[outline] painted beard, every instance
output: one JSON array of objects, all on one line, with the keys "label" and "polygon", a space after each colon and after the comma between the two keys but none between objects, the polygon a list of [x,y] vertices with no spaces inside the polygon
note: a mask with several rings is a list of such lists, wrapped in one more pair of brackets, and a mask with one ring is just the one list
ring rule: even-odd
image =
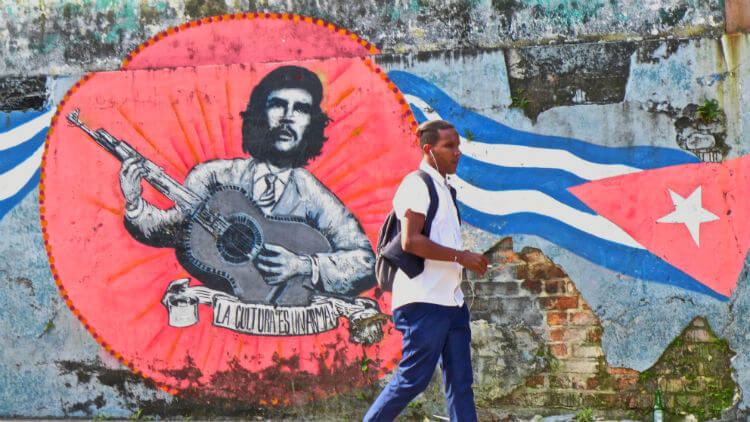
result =
[{"label": "painted beard", "polygon": [[[288,168],[303,167],[312,158],[310,153],[305,146],[309,143],[305,136],[299,140],[299,135],[292,129],[285,125],[270,129],[252,128],[248,124],[247,130],[243,130],[243,143],[247,152],[255,159],[262,162],[266,162],[280,168]],[[285,151],[279,150],[276,145],[277,142],[291,142],[292,139],[297,143],[290,149]]]}]

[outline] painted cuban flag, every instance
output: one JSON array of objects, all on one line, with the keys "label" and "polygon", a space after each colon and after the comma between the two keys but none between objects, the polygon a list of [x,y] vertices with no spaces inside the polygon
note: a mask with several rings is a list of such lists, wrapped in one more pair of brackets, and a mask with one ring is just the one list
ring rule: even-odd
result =
[{"label": "painted cuban flag", "polygon": [[[433,84],[407,72],[393,71],[387,74],[405,95],[418,121],[441,118],[453,122],[462,138],[463,156],[453,182],[457,189],[460,210],[466,223],[499,235],[528,234],[540,236],[608,269],[645,280],[668,284],[726,300],[737,281],[750,241],[750,228],[746,226],[750,180],[737,179],[738,173],[750,178],[750,162],[744,158],[719,164],[701,163],[693,154],[677,149],[643,146],[617,148],[600,146],[574,139],[536,134],[513,129],[462,107]],[[726,201],[726,190],[731,190],[733,201]],[[724,184],[718,175],[733,182]],[[721,248],[721,258],[717,259],[717,248]]]},{"label": "painted cuban flag", "polygon": [[44,141],[54,110],[0,113],[0,220],[33,189],[39,185],[40,165],[44,147]]}]

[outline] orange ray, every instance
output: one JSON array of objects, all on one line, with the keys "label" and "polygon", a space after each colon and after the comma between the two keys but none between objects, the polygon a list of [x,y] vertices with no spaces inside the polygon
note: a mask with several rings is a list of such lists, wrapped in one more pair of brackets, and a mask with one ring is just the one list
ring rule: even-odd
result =
[{"label": "orange ray", "polygon": [[157,341],[168,328],[171,328],[167,325],[164,325],[152,338],[146,345],[142,350],[147,351],[153,346],[157,343]]},{"label": "orange ray", "polygon": [[[210,339],[204,356],[201,364],[200,365],[200,369],[202,373],[205,373],[205,367],[208,362],[209,357],[215,340],[215,336],[209,333]],[[204,324],[203,327],[200,338],[202,339],[205,338],[205,332],[208,325]]]},{"label": "orange ray", "polygon": [[118,208],[111,207],[106,205],[105,203],[98,199],[87,196],[85,196],[84,201],[93,205],[101,209],[109,212],[115,215],[119,216],[123,216],[124,214],[123,210],[124,208],[122,205]]},{"label": "orange ray", "polygon": [[232,127],[232,122],[234,119],[231,109],[230,92],[230,88],[229,81],[227,78],[225,81],[225,90],[227,105],[227,110],[229,121],[228,119],[227,123],[229,134],[229,139],[225,139],[224,150],[225,148],[225,156],[230,152],[230,146],[234,139]]},{"label": "orange ray", "polygon": [[164,365],[167,366],[171,360],[183,333],[184,333],[185,329],[180,329],[175,339],[172,343],[167,354],[166,355],[164,359]]},{"label": "orange ray", "polygon": [[121,107],[117,107],[117,110],[120,114],[131,126],[152,148],[159,155],[173,167],[177,171],[183,176],[187,174],[187,169],[180,166],[175,162],[162,153],[160,148],[147,136],[144,131],[129,118],[122,109]]},{"label": "orange ray", "polygon": [[356,91],[356,87],[350,87],[350,88],[346,90],[340,95],[338,99],[337,99],[331,104],[331,108],[335,108],[336,107],[354,92]]},{"label": "orange ray", "polygon": [[142,318],[149,313],[157,306],[162,304],[160,299],[147,306],[143,311],[136,315],[133,319],[133,321],[137,321]]},{"label": "orange ray", "polygon": [[214,158],[218,158],[219,155],[216,149],[216,140],[211,130],[207,114],[206,115],[205,105],[202,94],[199,90],[197,84],[195,87],[196,96],[198,100],[199,106],[203,119],[211,146],[213,150]]},{"label": "orange ray", "polygon": [[328,83],[329,86],[335,83],[336,79],[337,80],[349,70],[354,63],[354,60],[349,60],[344,63],[348,63],[340,69],[335,75],[329,78]]},{"label": "orange ray", "polygon": [[201,161],[191,141],[190,140],[184,125],[178,111],[176,107],[176,103],[170,94],[169,100],[171,107],[177,120],[179,126],[185,138],[185,142],[193,157],[195,163],[199,163]]},{"label": "orange ray", "polygon": [[126,265],[119,271],[111,275],[106,279],[105,284],[109,285],[114,281],[119,278],[143,264],[166,256],[171,254],[173,250],[166,250],[160,252],[135,261],[130,263]]}]

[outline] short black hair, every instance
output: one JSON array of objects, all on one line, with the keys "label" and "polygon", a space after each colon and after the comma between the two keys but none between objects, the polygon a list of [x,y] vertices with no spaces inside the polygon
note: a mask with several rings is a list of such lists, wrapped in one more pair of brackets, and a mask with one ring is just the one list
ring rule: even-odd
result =
[{"label": "short black hair", "polygon": [[[324,132],[330,121],[328,115],[322,111],[321,106],[323,95],[323,86],[318,76],[308,69],[297,66],[281,66],[268,73],[255,87],[252,92],[245,111],[240,113],[243,120],[242,132],[243,136],[243,150],[260,161],[264,161],[282,167],[300,167],[306,165],[311,160],[321,154],[323,146],[327,139]],[[269,94],[277,89],[298,88],[307,91],[312,98],[311,120],[302,138],[302,144],[294,150],[283,153],[272,148],[266,114],[266,104]]]},{"label": "short black hair", "polygon": [[432,120],[424,122],[420,125],[417,131],[417,135],[419,138],[421,149],[427,144],[435,146],[439,138],[439,130],[448,129],[455,129],[455,126],[450,122],[443,120]]}]

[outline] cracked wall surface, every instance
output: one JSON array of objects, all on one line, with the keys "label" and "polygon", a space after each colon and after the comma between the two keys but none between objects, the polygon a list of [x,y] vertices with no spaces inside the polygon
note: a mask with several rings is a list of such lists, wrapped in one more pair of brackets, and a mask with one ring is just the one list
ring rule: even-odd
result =
[{"label": "cracked wall surface", "polygon": [[[586,2],[520,0],[431,2],[427,1],[316,2],[230,1],[116,1],[106,2],[67,1],[36,3],[4,2],[0,8],[0,52],[0,108],[9,127],[14,113],[55,107],[68,89],[87,71],[117,70],[128,53],[152,35],[190,19],[235,12],[292,12],[321,18],[359,34],[383,52],[372,58],[407,96],[415,115],[442,112],[441,105],[452,100],[461,117],[474,113],[487,119],[475,124],[460,120],[459,132],[467,144],[481,145],[503,139],[478,130],[499,123],[514,137],[529,133],[552,142],[578,141],[606,148],[643,147],[683,151],[695,163],[721,163],[750,154],[750,47],[747,33],[725,34],[722,2],[670,1]],[[637,397],[632,403],[618,402],[625,409],[647,409],[652,379],[637,375],[665,369],[664,356],[674,356],[674,340],[703,318],[713,333],[708,345],[723,339],[734,354],[728,372],[737,386],[738,402],[719,401],[723,411],[746,412],[750,405],[750,340],[745,322],[749,312],[747,259],[730,294],[722,297],[672,279],[657,280],[608,268],[563,239],[498,220],[496,225],[463,224],[464,243],[474,251],[487,251],[508,235],[514,244],[538,251],[562,270],[581,301],[575,311],[594,315],[602,331],[583,371],[571,370],[566,383],[580,385],[591,394],[539,395],[561,381],[550,373],[549,358],[564,342],[558,325],[548,324],[524,276],[508,273],[477,291],[478,306],[473,310],[474,354],[480,414],[489,419],[500,414],[514,388],[534,393],[526,407],[574,409],[579,405],[611,410],[615,402],[586,401],[601,394],[589,380],[603,364],[621,388],[606,379],[605,399],[627,390]],[[33,182],[12,207],[0,215],[0,280],[6,288],[1,298],[0,333],[14,345],[0,352],[0,415],[26,417],[129,417],[140,411],[157,416],[260,416],[276,418],[332,419],[364,412],[387,378],[378,380],[366,363],[355,375],[371,385],[296,407],[243,405],[222,411],[222,403],[201,403],[163,392],[130,371],[102,349],[65,305],[50,272],[39,221],[38,190]],[[443,412],[438,380],[408,413],[413,416]],[[481,168],[467,166],[459,179],[480,184],[490,190]],[[695,402],[679,403],[677,390],[667,406],[697,412]],[[501,155],[479,149],[467,157],[491,162]],[[1,149],[0,176],[8,169],[12,150]],[[472,208],[490,211],[499,207],[479,200]],[[716,101],[716,112],[706,117],[710,101]],[[634,394],[635,383],[649,388]],[[529,184],[508,189],[529,189]]]}]

